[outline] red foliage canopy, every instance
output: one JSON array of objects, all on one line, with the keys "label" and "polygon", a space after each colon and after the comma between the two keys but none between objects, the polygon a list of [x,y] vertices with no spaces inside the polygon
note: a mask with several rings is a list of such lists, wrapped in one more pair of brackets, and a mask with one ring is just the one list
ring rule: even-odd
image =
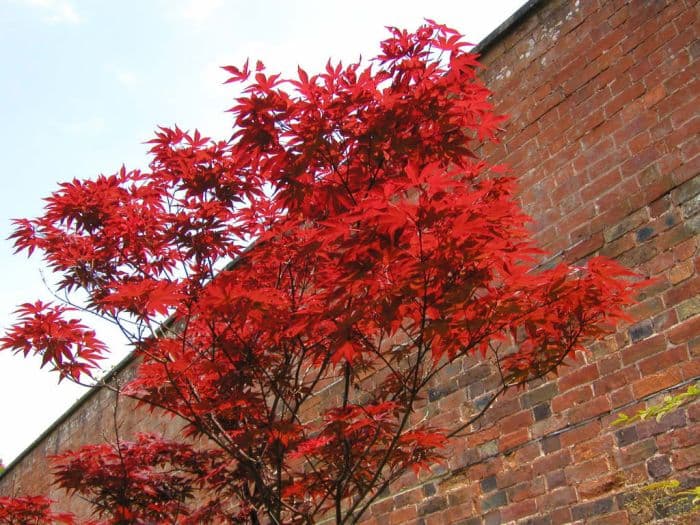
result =
[{"label": "red foliage canopy", "polygon": [[[61,276],[57,291],[88,297],[83,307],[121,326],[142,359],[138,374],[124,393],[185,419],[187,437],[205,437],[198,449],[145,436],[131,444],[99,445],[59,457],[58,483],[90,499],[116,523],[221,519],[234,513],[240,520],[311,523],[330,512],[338,523],[356,522],[378,495],[408,470],[420,471],[437,461],[447,440],[468,427],[472,420],[441,430],[410,417],[430,382],[445,365],[464,355],[492,355],[502,377],[500,392],[555,370],[562,360],[620,320],[635,288],[628,272],[611,261],[596,257],[584,269],[562,265],[544,271],[514,195],[516,182],[502,166],[490,166],[474,153],[482,140],[494,140],[503,117],[494,113],[487,90],[476,78],[477,59],[455,31],[430,21],[413,33],[394,29],[370,65],[329,63],[323,73],[310,75],[300,68],[296,80],[268,74],[263,65],[225,68],[245,89],[231,110],[235,128],[231,140],[215,142],[199,134],[161,127],[152,141],[150,171],[120,171],[114,175],[65,183],[50,197],[42,218],[18,220],[14,238],[18,250],[42,252],[47,265]],[[63,376],[76,380],[92,374],[107,349],[83,324],[67,318],[69,307],[36,303],[22,306],[19,321],[1,341],[5,349],[38,353]],[[314,399],[323,388],[331,402],[318,408]]]},{"label": "red foliage canopy", "polygon": [[5,525],[20,525],[52,523],[55,524],[61,523],[71,525],[75,522],[72,515],[65,513],[60,513],[52,512],[50,508],[52,501],[47,498],[41,496],[17,497],[16,498],[0,497],[0,524]]}]

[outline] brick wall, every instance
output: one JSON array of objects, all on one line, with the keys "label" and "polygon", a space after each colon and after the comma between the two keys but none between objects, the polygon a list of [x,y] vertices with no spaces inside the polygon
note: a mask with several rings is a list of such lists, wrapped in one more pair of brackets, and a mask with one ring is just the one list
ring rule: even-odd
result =
[{"label": "brick wall", "polygon": [[[494,92],[498,111],[512,115],[500,144],[484,151],[492,162],[507,162],[521,182],[523,206],[534,219],[532,227],[540,243],[553,254],[551,260],[581,261],[595,254],[606,254],[657,279],[630,312],[637,321],[579,356],[557,378],[532,384],[525,391],[513,391],[497,402],[469,434],[453,443],[446,463],[417,481],[408,475],[372,508],[366,523],[477,524],[640,523],[685,510],[662,500],[656,518],[638,487],[653,480],[675,478],[688,485],[700,483],[700,404],[689,405],[658,422],[648,421],[624,428],[610,427],[618,412],[630,413],[700,379],[700,279],[697,253],[700,236],[700,167],[698,59],[698,6],[695,1],[550,0],[538,3],[512,27],[483,49],[483,77]],[[0,493],[46,492],[48,484],[45,454],[97,440],[113,432],[113,396],[105,391],[92,396],[0,479]],[[439,421],[467,420],[486,400],[499,379],[487,363],[465,358],[445,369],[420,411]],[[145,415],[122,402],[117,416],[124,436],[147,425]],[[172,433],[174,423],[158,419],[147,424]]]},{"label": "brick wall", "polygon": [[[481,74],[493,92],[497,109],[511,116],[500,146],[487,150],[490,161],[508,163],[521,182],[521,202],[533,219],[537,240],[559,260],[577,262],[602,253],[657,279],[630,312],[638,322],[598,344],[549,382],[540,382],[521,392],[512,392],[496,404],[474,433],[455,443],[444,472],[393,494],[375,507],[370,523],[476,524],[639,523],[684,510],[661,503],[655,516],[637,487],[650,481],[675,477],[687,484],[700,484],[700,407],[697,403],[657,422],[644,422],[621,429],[610,425],[619,412],[631,413],[700,379],[700,280],[697,253],[700,228],[700,131],[698,69],[698,7],[694,1],[580,1],[543,1],[501,39],[485,50],[482,62],[489,68]],[[498,380],[489,367],[467,359],[435,383],[428,409],[436,421],[466,420]]]},{"label": "brick wall", "polygon": [[[179,421],[157,411],[151,413],[146,409],[137,406],[135,402],[123,396],[117,396],[113,390],[104,388],[92,390],[80,400],[35,443],[8,467],[7,471],[0,479],[0,495],[45,495],[58,502],[54,509],[71,512],[86,518],[90,517],[91,507],[81,499],[67,497],[65,492],[53,486],[47,456],[88,444],[114,442],[117,431],[120,439],[133,439],[138,432],[152,432],[175,438],[181,425]],[[113,387],[128,381],[136,373],[134,363],[127,363],[110,382]]]}]

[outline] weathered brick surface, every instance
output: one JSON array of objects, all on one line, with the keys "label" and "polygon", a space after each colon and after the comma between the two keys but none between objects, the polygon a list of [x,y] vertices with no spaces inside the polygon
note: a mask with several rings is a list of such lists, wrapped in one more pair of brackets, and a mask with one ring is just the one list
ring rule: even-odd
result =
[{"label": "weathered brick surface", "polygon": [[[469,434],[453,442],[445,464],[417,480],[407,475],[370,512],[366,523],[415,524],[483,524],[636,523],[645,515],[629,506],[639,483],[675,477],[687,484],[700,476],[700,410],[695,403],[658,422],[642,422],[627,428],[613,428],[610,423],[620,411],[630,413],[700,378],[700,259],[697,255],[700,236],[700,86],[698,82],[698,6],[695,0],[549,0],[540,3],[484,51],[482,76],[493,91],[496,108],[510,116],[500,144],[483,150],[492,163],[508,163],[521,182],[521,203],[534,220],[532,227],[538,241],[558,260],[580,262],[597,253],[611,256],[655,279],[630,311],[635,321],[578,356],[560,375],[501,398]],[[100,439],[112,432],[113,404],[109,392],[101,392],[89,401],[0,480],[0,494],[46,492],[48,485],[46,454]],[[499,382],[494,370],[472,358],[454,363],[432,386],[422,410],[439,422],[467,421]],[[126,436],[146,426],[172,432],[172,422],[151,419],[127,404],[119,407],[120,432]],[[316,401],[320,406],[333,394],[330,389]]]},{"label": "weathered brick surface", "polygon": [[[602,1],[598,2],[544,1],[483,54],[482,60],[489,68],[482,74],[493,91],[497,108],[511,116],[501,145],[486,148],[491,161],[509,163],[522,184],[521,202],[534,220],[535,237],[558,259],[576,263],[596,254],[609,255],[657,280],[640,297],[640,303],[629,311],[635,321],[615,335],[596,345],[557,378],[497,403],[480,427],[450,454],[450,472],[438,478],[437,487],[460,487],[477,513],[466,520],[450,516],[435,523],[635,523],[640,519],[619,496],[634,493],[636,485],[653,480],[698,477],[698,409],[681,410],[659,422],[645,422],[620,430],[609,425],[619,411],[630,413],[699,378],[700,324],[698,257],[700,180],[697,45],[697,2],[671,1]],[[463,420],[488,390],[460,381],[466,393]],[[461,449],[478,449],[494,441],[502,455],[469,454]],[[469,380],[489,381],[483,374]]]}]

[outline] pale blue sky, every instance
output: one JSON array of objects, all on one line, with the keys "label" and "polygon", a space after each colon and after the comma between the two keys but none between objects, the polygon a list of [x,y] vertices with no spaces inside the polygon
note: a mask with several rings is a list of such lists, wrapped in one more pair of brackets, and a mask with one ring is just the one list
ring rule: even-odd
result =
[{"label": "pale blue sky", "polygon": [[[375,55],[386,24],[413,29],[425,18],[433,18],[464,33],[468,40],[476,44],[523,4],[524,0],[339,1],[139,0],[106,1],[71,0],[0,0],[0,103],[1,127],[0,208],[0,331],[9,326],[16,304],[47,296],[41,280],[39,260],[12,255],[10,219],[39,215],[43,200],[61,181],[115,172],[122,163],[132,168],[146,166],[145,145],[156,126],[176,124],[188,130],[196,127],[209,136],[226,139],[230,134],[229,118],[223,111],[232,105],[233,91],[222,83],[226,76],[217,66],[242,63],[246,57],[263,60],[270,70],[295,71],[298,63],[312,73],[330,58],[348,60]],[[83,393],[81,389],[63,384],[56,388],[57,376],[38,370],[37,363],[0,352],[0,456],[7,464]],[[101,335],[120,348],[117,335],[101,330]]]}]

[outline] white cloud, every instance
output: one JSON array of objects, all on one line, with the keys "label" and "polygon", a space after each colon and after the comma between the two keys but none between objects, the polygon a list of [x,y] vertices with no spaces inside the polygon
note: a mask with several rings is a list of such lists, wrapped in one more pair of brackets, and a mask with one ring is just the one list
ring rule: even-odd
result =
[{"label": "white cloud", "polygon": [[42,14],[42,20],[51,24],[62,24],[60,23],[76,24],[81,22],[82,18],[77,12],[72,3],[68,0],[17,0],[23,4],[32,7]]}]

